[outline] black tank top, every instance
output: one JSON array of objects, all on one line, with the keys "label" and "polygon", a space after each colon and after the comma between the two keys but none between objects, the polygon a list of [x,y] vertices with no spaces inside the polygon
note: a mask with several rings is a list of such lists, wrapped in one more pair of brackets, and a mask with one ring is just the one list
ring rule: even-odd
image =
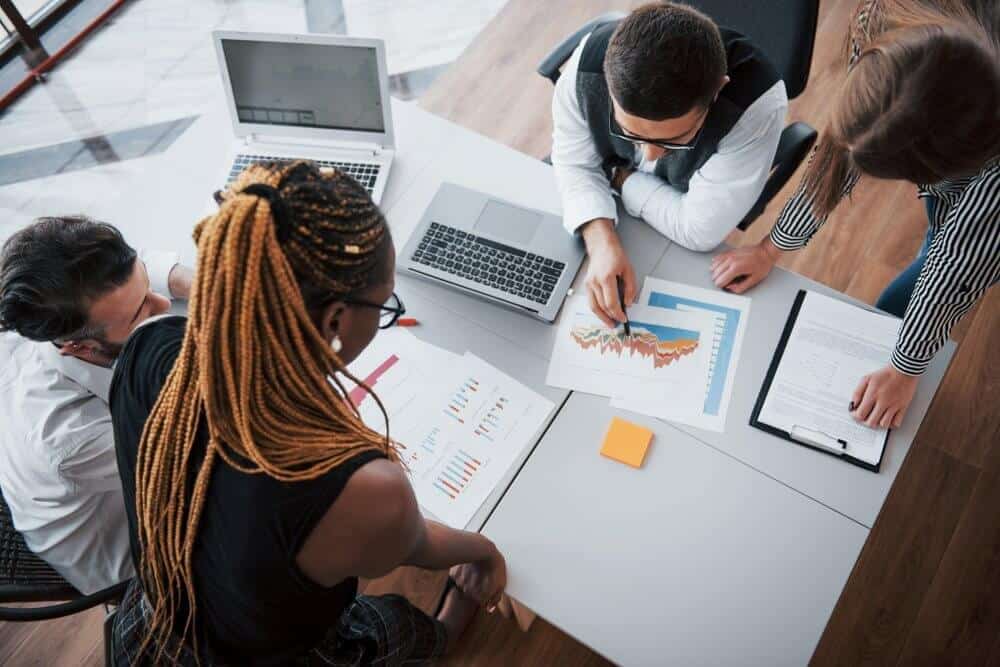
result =
[{"label": "black tank top", "polygon": [[[220,460],[214,466],[193,555],[199,636],[218,658],[241,665],[285,664],[308,652],[333,627],[357,593],[357,578],[351,578],[327,589],[309,580],[298,568],[294,559],[308,535],[339,495],[352,474],[365,463],[384,456],[377,452],[364,452],[313,481],[282,483],[264,474],[250,475],[241,473]],[[138,572],[141,561],[135,510],[135,465],[142,428],[180,351],[187,319],[169,316],[140,328],[125,345],[116,364],[110,398],[118,462],[129,524],[132,553]],[[189,487],[204,455],[208,432],[201,426],[189,471]]]}]

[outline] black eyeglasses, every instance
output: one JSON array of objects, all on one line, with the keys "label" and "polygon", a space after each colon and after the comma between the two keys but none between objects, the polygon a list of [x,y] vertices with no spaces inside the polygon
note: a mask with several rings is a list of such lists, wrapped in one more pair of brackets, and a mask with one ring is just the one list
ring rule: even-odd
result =
[{"label": "black eyeglasses", "polygon": [[366,307],[381,309],[379,329],[388,329],[395,325],[401,316],[405,314],[406,310],[404,304],[395,292],[394,292],[384,304],[378,304],[363,300],[348,298],[343,299],[344,303],[357,306]]},{"label": "black eyeglasses", "polygon": [[644,138],[625,134],[615,129],[617,127],[621,130],[614,117],[614,106],[609,102],[609,132],[613,137],[627,141],[636,144],[646,144],[655,146],[668,150],[691,150],[696,147],[704,128],[704,122],[690,141],[686,143],[678,143],[660,140]]}]

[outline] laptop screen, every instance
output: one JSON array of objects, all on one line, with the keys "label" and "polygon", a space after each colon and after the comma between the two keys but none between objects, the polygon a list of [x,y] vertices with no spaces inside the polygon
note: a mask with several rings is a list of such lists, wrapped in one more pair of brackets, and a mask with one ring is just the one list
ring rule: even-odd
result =
[{"label": "laptop screen", "polygon": [[247,123],[371,132],[385,132],[376,49],[371,47],[252,41],[223,39],[221,43],[239,120]]}]

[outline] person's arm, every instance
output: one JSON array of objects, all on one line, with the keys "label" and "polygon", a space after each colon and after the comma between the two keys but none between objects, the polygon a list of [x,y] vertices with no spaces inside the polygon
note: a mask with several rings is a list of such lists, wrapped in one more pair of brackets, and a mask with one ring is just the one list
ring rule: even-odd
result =
[{"label": "person's arm", "polygon": [[717,152],[691,177],[688,192],[681,192],[653,174],[637,171],[628,176],[621,189],[623,203],[630,214],[641,218],[669,239],[691,250],[707,251],[717,247],[739,223],[758,199],[768,178],[784,125],[787,109],[787,98],[783,83],[779,82],[751,105],[738,122],[719,144]]},{"label": "person's arm", "polygon": [[935,355],[947,340],[953,327],[974,305],[990,286],[1000,280],[1000,167],[984,178],[971,185],[948,213],[943,228],[936,233],[905,313],[896,344],[889,365],[863,379],[853,396],[855,418],[869,425],[887,427],[899,425],[914,395],[919,379]]},{"label": "person's arm", "polygon": [[635,273],[616,232],[617,209],[610,183],[602,168],[602,159],[596,148],[576,96],[576,79],[579,59],[586,42],[585,38],[565,65],[556,85],[552,103],[553,131],[552,163],[563,206],[563,222],[568,232],[581,234],[590,259],[585,283],[593,312],[610,328],[625,319],[617,291],[618,276],[623,280],[625,301],[631,304],[638,295]]},{"label": "person's arm", "polygon": [[[110,414],[86,425],[79,446],[68,453],[58,466],[58,474],[77,497],[95,499],[107,496],[111,501],[102,503],[103,513],[79,528],[87,533],[86,538],[75,534],[74,539],[87,545],[79,550],[77,558],[71,562],[68,556],[57,565],[60,573],[83,593],[89,594],[134,576],[127,521],[115,450],[113,431]],[[85,413],[107,410],[100,399],[94,397],[79,408]]]},{"label": "person's arm", "polygon": [[[763,280],[775,265],[783,252],[789,252],[804,247],[825,222],[826,218],[819,218],[813,212],[813,199],[807,194],[804,177],[794,194],[786,203],[769,235],[757,243],[723,252],[713,258],[711,265],[714,285],[735,293],[743,293]],[[848,196],[858,181],[859,173],[852,171],[845,182],[842,191],[842,197]],[[815,155],[815,148],[809,158],[810,163]]]},{"label": "person's arm", "polygon": [[193,270],[179,263],[178,253],[166,251],[156,251],[141,249],[138,254],[140,259],[145,263],[149,277],[151,290],[156,293],[172,299],[189,299],[193,278]]},{"label": "person's arm", "polygon": [[313,530],[297,556],[297,562],[305,574],[321,585],[330,586],[349,576],[376,578],[386,575],[400,566],[407,565],[430,569],[445,569],[457,565],[470,563],[480,565],[487,575],[479,579],[476,590],[463,589],[465,593],[482,602],[497,599],[507,583],[503,558],[491,541],[478,533],[456,530],[423,518],[411,486],[401,466],[384,459],[378,459],[363,466],[352,476],[338,498]]},{"label": "person's arm", "polygon": [[584,39],[564,66],[556,85],[552,101],[553,136],[551,160],[562,200],[564,225],[569,233],[576,233],[589,222],[597,219],[617,221],[617,210],[610,184],[602,168],[602,159],[596,148],[576,95],[576,84],[579,59],[589,37]]}]

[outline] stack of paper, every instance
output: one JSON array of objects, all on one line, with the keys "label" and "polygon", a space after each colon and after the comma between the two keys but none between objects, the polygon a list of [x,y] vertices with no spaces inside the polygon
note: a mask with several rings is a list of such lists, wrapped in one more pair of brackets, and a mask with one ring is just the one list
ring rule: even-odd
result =
[{"label": "stack of paper", "polygon": [[592,313],[583,295],[568,299],[563,310],[547,378],[550,385],[611,397],[614,407],[718,431],[724,430],[725,420],[750,303],[748,298],[647,277],[638,304],[628,307],[631,335],[625,335],[623,326],[608,330]]},{"label": "stack of paper", "polygon": [[[470,353],[461,356],[423,342],[405,330],[396,328],[381,332],[349,370],[375,393],[386,409],[390,437],[397,442],[422,509],[454,528],[465,528],[479,508],[544,424],[554,407],[553,403]],[[360,385],[349,393],[366,424],[385,433],[385,418],[371,394]]]}]

